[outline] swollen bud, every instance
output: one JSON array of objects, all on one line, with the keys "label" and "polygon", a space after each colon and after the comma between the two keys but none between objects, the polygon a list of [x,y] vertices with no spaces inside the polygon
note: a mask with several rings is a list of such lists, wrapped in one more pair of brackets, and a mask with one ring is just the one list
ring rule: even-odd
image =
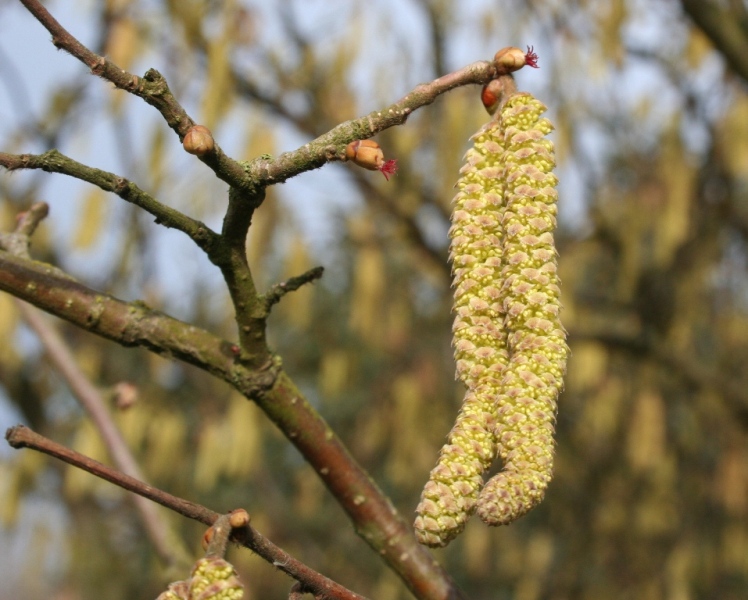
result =
[{"label": "swollen bud", "polygon": [[504,74],[510,73],[518,70],[527,65],[538,69],[538,56],[534,51],[533,47],[527,46],[527,52],[523,52],[520,48],[514,47],[507,47],[497,52],[494,57],[494,62],[499,73]]},{"label": "swollen bud", "polygon": [[482,102],[488,113],[491,115],[495,114],[500,102],[502,96],[503,86],[502,82],[498,79],[494,79],[484,86],[481,95]]},{"label": "swollen bud", "polygon": [[236,529],[240,528],[245,527],[249,524],[250,520],[250,516],[248,512],[244,509],[234,509],[229,515],[229,523],[232,528]]},{"label": "swollen bud", "polygon": [[195,125],[188,130],[183,140],[183,147],[188,153],[199,156],[202,156],[214,150],[215,144],[212,134],[207,127],[200,125]]},{"label": "swollen bud", "polygon": [[392,159],[385,162],[383,152],[378,143],[372,140],[367,139],[365,140],[357,140],[348,144],[345,151],[346,159],[353,162],[359,166],[369,170],[379,170],[385,177],[388,181],[390,175],[397,173],[397,165],[396,160]]}]

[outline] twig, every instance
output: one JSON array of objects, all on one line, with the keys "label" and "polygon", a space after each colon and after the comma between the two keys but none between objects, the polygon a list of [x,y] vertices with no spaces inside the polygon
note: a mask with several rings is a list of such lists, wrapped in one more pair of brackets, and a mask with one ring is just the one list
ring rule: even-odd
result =
[{"label": "twig", "polygon": [[399,101],[379,111],[375,111],[363,117],[345,122],[294,151],[282,154],[274,160],[257,159],[249,164],[248,173],[262,185],[270,185],[283,182],[306,171],[318,168],[328,162],[344,160],[346,145],[355,140],[370,138],[380,132],[392,127],[404,124],[412,112],[432,103],[441,95],[457,87],[473,84],[486,84],[497,75],[496,68],[492,62],[479,61],[427,83],[418,85]]},{"label": "twig", "polygon": [[[325,134],[294,151],[283,154],[275,159],[257,158],[248,165],[243,165],[224,154],[217,144],[214,150],[200,157],[218,176],[233,187],[255,195],[260,188],[282,182],[301,173],[318,168],[330,161],[343,160],[345,146],[352,141],[371,137],[384,130],[404,123],[412,112],[433,102],[440,95],[457,87],[472,84],[485,84],[496,76],[496,68],[492,62],[480,61],[425,84],[419,85],[401,100],[380,111],[375,111],[363,117],[340,124]],[[171,93],[163,76],[152,68],[140,78],[120,68],[104,57],[92,52],[66,30],[44,7],[38,0],[20,0],[24,5],[51,34],[55,46],[68,52],[89,67],[93,73],[113,83],[116,87],[137,95],[158,109],[168,124],[182,139],[194,122]]]},{"label": "twig", "polygon": [[[39,312],[23,302],[15,301],[23,317],[39,338],[50,360],[92,420],[117,468],[127,475],[139,479],[143,479],[140,469],[112,418],[99,391],[86,377],[80,369],[67,345],[58,332]],[[188,566],[191,562],[186,550],[176,535],[169,531],[167,523],[160,517],[154,505],[136,494],[132,499],[146,531],[158,554],[166,564]]]},{"label": "twig", "polygon": [[[27,9],[51,34],[53,44],[58,48],[66,51],[83,63],[96,75],[111,82],[118,88],[140,97],[159,111],[171,129],[177,133],[181,142],[187,132],[195,123],[172,94],[165,79],[158,71],[151,69],[141,78],[122,69],[104,57],[94,53],[68,32],[47,10],[38,0],[19,0]],[[215,149],[199,158],[213,170],[217,176],[233,187],[244,189],[252,184],[241,164],[227,156],[216,143]]]},{"label": "twig", "polygon": [[[5,437],[12,448],[29,448],[49,455],[125,489],[158,503],[186,517],[210,526],[216,522],[221,515],[199,504],[177,497],[106,466],[96,461],[54,442],[22,425],[7,429]],[[236,541],[245,546],[282,571],[303,584],[305,588],[310,590],[324,598],[342,600],[364,600],[366,599],[318,573],[277,546],[249,525],[240,530],[245,534]]]},{"label": "twig", "polygon": [[205,331],[137,303],[128,303],[91,289],[58,274],[48,265],[0,252],[0,288],[82,328],[125,346],[142,346],[155,353],[168,355],[203,369],[228,382],[247,398],[254,400],[306,459],[353,521],[357,532],[400,576],[416,597],[443,600],[462,598],[461,592],[427,549],[417,543],[409,523],[405,522],[391,503],[352,456],[319,413],[312,407],[277,363],[273,360],[261,369],[249,370],[242,361],[240,348]]},{"label": "twig", "polygon": [[213,557],[224,558],[226,553],[228,543],[232,532],[232,528],[230,522],[230,513],[222,515],[213,523],[208,531],[211,532],[211,537],[206,549],[206,557]]},{"label": "twig", "polygon": [[285,281],[273,285],[263,297],[266,310],[269,313],[272,306],[278,303],[286,294],[297,290],[303,285],[314,281],[322,277],[324,270],[323,266],[317,266],[297,276],[289,278]]},{"label": "twig", "polygon": [[114,193],[123,199],[141,208],[156,218],[156,223],[179,230],[186,234],[201,248],[207,252],[215,245],[218,235],[205,224],[163,204],[131,182],[123,177],[79,163],[55,150],[51,150],[40,155],[23,154],[17,155],[0,152],[0,165],[11,171],[23,169],[40,169],[48,172],[59,173],[90,183],[106,191]]},{"label": "twig", "polygon": [[29,256],[30,237],[36,229],[40,222],[48,215],[49,207],[46,203],[42,202],[34,203],[28,210],[18,214],[16,228],[12,233],[0,233],[0,247],[15,255],[28,258]]},{"label": "twig", "polygon": [[723,7],[723,3],[710,0],[680,0],[684,10],[692,20],[714,44],[723,56],[729,65],[744,81],[748,81],[748,30],[744,21],[731,16],[731,12]]}]

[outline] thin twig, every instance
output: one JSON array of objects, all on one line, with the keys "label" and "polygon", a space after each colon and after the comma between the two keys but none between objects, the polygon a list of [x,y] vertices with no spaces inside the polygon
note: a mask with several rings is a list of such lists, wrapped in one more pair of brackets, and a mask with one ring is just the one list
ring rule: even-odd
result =
[{"label": "thin twig", "polygon": [[296,150],[282,154],[274,159],[257,159],[251,162],[247,169],[253,179],[263,185],[270,185],[283,182],[306,171],[318,168],[328,162],[345,160],[345,146],[354,140],[367,139],[389,128],[404,124],[414,111],[432,103],[441,95],[457,87],[474,84],[486,84],[496,76],[496,68],[492,62],[479,61],[427,83],[420,84],[399,101],[381,110],[372,112],[362,117],[342,123]]},{"label": "thin twig", "polygon": [[40,155],[24,154],[17,155],[0,152],[0,165],[11,171],[23,169],[40,169],[48,172],[59,173],[90,183],[106,191],[114,193],[123,199],[141,208],[156,218],[156,222],[168,228],[174,228],[186,234],[201,248],[207,252],[215,245],[218,235],[205,224],[163,204],[125,178],[109,172],[87,166],[72,159],[55,150],[51,150]]},{"label": "thin twig", "polygon": [[[123,70],[108,59],[93,52],[67,31],[47,10],[38,0],[19,0],[27,9],[52,35],[52,42],[58,48],[66,51],[83,63],[96,75],[113,83],[116,87],[140,97],[159,111],[171,129],[177,133],[181,142],[187,132],[195,123],[172,94],[164,77],[157,70],[149,69],[142,78]],[[215,149],[199,158],[213,170],[217,176],[232,186],[243,189],[251,184],[242,165],[229,157],[216,144]]]},{"label": "thin twig", "polygon": [[[90,473],[115,485],[149,499],[186,517],[212,527],[221,515],[199,504],[177,497],[122,473],[50,440],[22,425],[7,429],[5,437],[12,448],[29,448],[49,455]],[[277,568],[303,584],[305,588],[322,597],[333,600],[365,600],[365,598],[353,592],[322,575],[288,554],[250,526],[250,524],[239,530],[244,535],[236,541],[254,552]]]},{"label": "thin twig", "polygon": [[36,229],[41,221],[49,214],[49,206],[43,202],[34,203],[27,211],[22,212],[17,215],[17,221],[15,230],[10,233],[4,233],[0,232],[0,248],[4,249],[14,255],[29,258],[30,237]]},{"label": "thin twig", "polygon": [[[496,67],[492,62],[480,61],[416,87],[401,100],[384,109],[338,125],[325,134],[294,151],[282,154],[276,159],[257,158],[246,166],[226,156],[217,144],[214,150],[200,157],[219,177],[235,188],[255,195],[258,189],[284,181],[303,172],[318,168],[330,161],[343,160],[345,147],[351,141],[369,138],[384,130],[404,123],[413,111],[430,104],[440,95],[460,86],[487,83],[497,75]],[[68,52],[89,67],[93,73],[113,83],[116,87],[137,95],[158,109],[168,124],[182,139],[194,122],[170,92],[165,78],[153,68],[140,78],[120,68],[104,57],[92,52],[66,30],[44,7],[38,0],[20,0],[24,5],[51,34],[55,46]]]},{"label": "thin twig", "polygon": [[129,303],[91,289],[58,273],[50,265],[0,252],[0,288],[86,330],[126,346],[142,346],[155,353],[168,355],[203,369],[228,382],[246,397],[255,401],[271,420],[297,448],[351,518],[357,532],[395,571],[418,598],[445,600],[462,598],[461,593],[449,576],[428,551],[416,541],[411,527],[350,453],[329,425],[306,399],[275,360],[260,369],[248,369],[242,361],[240,348],[205,331],[135,302]]},{"label": "thin twig", "polygon": [[272,306],[276,304],[287,294],[297,290],[303,285],[314,281],[322,277],[324,270],[323,266],[317,266],[299,275],[273,285],[263,297],[266,310],[268,314]]},{"label": "thin twig", "polygon": [[[140,469],[127,444],[112,418],[99,391],[86,377],[77,364],[72,353],[60,334],[36,309],[21,301],[15,301],[20,313],[39,338],[50,360],[67,384],[74,395],[91,418],[117,468],[127,475],[139,479],[143,479]],[[181,565],[185,567],[191,563],[188,553],[175,533],[168,530],[168,524],[159,514],[155,506],[140,496],[131,497],[145,530],[159,555],[167,565]]]}]

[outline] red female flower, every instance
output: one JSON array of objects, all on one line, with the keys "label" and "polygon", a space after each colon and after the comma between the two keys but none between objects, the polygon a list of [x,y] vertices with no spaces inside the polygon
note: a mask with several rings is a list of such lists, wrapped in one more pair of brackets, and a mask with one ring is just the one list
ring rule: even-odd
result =
[{"label": "red female flower", "polygon": [[531,67],[535,68],[539,68],[538,63],[538,55],[534,51],[534,46],[527,46],[527,52],[525,55],[525,64]]}]

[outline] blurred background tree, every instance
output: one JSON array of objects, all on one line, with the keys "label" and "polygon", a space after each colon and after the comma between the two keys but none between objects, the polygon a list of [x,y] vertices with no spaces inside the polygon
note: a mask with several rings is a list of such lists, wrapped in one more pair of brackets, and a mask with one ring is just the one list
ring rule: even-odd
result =
[{"label": "blurred background tree", "polygon": [[[535,44],[542,69],[518,74],[518,84],[549,105],[559,157],[563,312],[572,350],[566,389],[560,402],[556,475],[543,505],[510,527],[489,530],[476,521],[448,549],[435,552],[471,599],[540,598],[744,599],[748,581],[748,239],[748,75],[739,58],[748,56],[748,9],[742,1],[473,1],[225,2],[114,0],[97,3],[56,0],[49,8],[93,49],[136,74],[152,66],[164,73],[178,99],[239,160],[292,149],[343,121],[387,105],[414,85],[493,54],[501,46]],[[454,182],[470,135],[487,119],[476,88],[460,88],[378,138],[388,157],[398,157],[400,172],[391,181],[353,167],[335,164],[273,188],[255,217],[247,243],[250,262],[262,287],[321,263],[327,269],[322,281],[285,298],[270,320],[270,340],[294,379],[406,516],[411,514],[463,395],[453,378],[447,227]],[[103,389],[125,380],[137,385],[140,400],[116,416],[147,477],[162,488],[221,510],[244,505],[258,528],[293,554],[339,582],[378,600],[410,597],[401,583],[360,541],[314,473],[253,405],[206,373],[60,325],[82,368]],[[182,149],[157,115],[137,99],[109,89],[49,43],[47,33],[15,2],[0,2],[0,150],[21,153],[57,148],[83,162],[122,174],[174,207],[215,226],[223,213],[226,187]],[[1,598],[154,598],[164,586],[162,569],[122,491],[31,452],[0,451],[0,538],[4,551]],[[233,340],[235,323],[219,272],[181,234],[156,227],[142,211],[65,177],[31,172],[0,177],[0,226],[10,230],[16,214],[38,199],[50,202],[52,214],[34,238],[34,256],[61,266],[93,287],[146,302]],[[0,411],[4,426],[20,420],[91,456],[106,459],[98,434],[46,360],[8,295],[0,295]],[[289,580],[244,550],[231,555],[248,587],[247,598],[283,598]],[[201,526],[173,516],[173,521],[197,553]]]}]

